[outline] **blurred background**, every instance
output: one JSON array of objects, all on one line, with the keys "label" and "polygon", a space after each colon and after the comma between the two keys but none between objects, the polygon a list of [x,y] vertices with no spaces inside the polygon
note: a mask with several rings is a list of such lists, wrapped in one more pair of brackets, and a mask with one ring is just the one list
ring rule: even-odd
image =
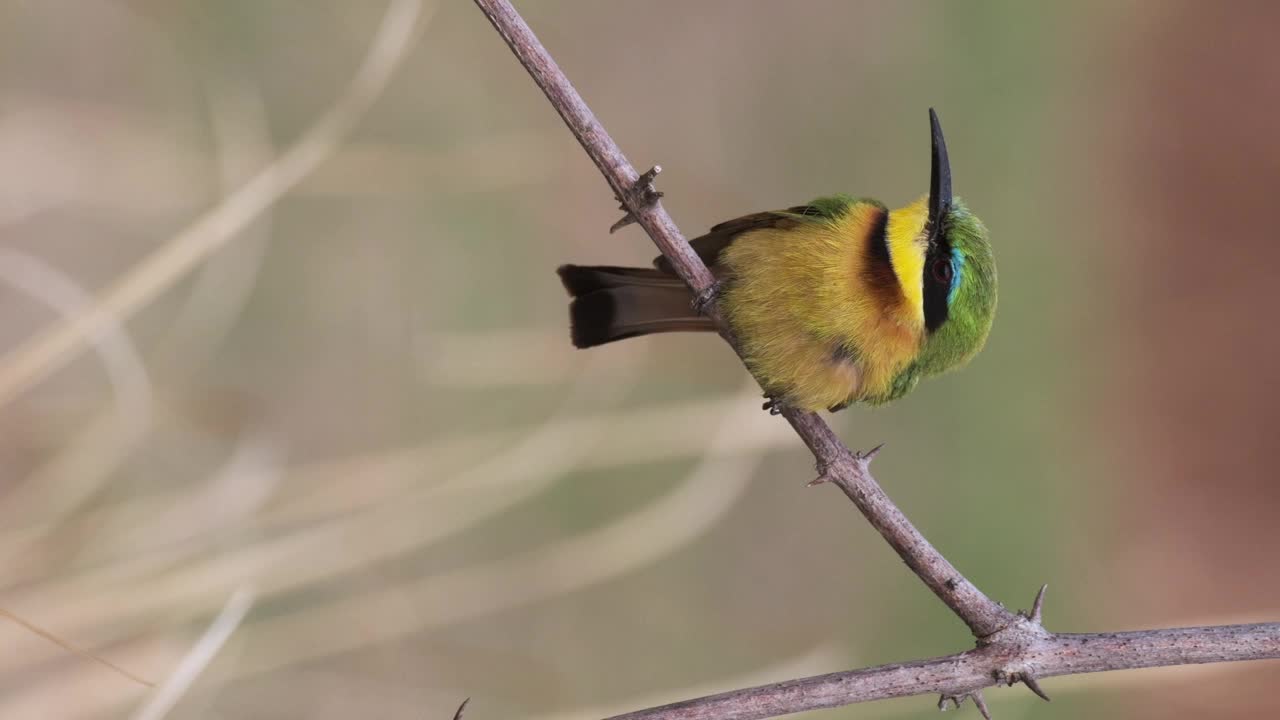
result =
[{"label": "blurred background", "polygon": [[[759,391],[716,337],[672,335],[579,352],[569,347],[558,263],[646,264],[656,251],[638,228],[606,234],[619,214],[606,184],[480,13],[466,1],[11,2],[0,13],[0,607],[167,689],[157,694],[12,622],[0,622],[0,718],[449,718],[462,697],[474,697],[468,718],[593,718],[735,687],[957,651],[972,644],[963,625],[922,587],[835,488],[805,488],[813,463],[782,420],[761,413]],[[541,2],[518,7],[638,168],[661,162],[665,205],[690,236],[723,219],[842,191],[904,205],[928,190],[927,107],[938,107],[950,146],[957,190],[990,226],[1000,268],[1000,308],[989,346],[966,371],[927,383],[892,408],[854,408],[831,419],[852,447],[886,443],[877,478],[934,543],[992,597],[1021,608],[1048,582],[1047,624],[1057,631],[1095,631],[1278,619],[1280,492],[1273,467],[1280,418],[1274,191],[1280,184],[1280,55],[1272,41],[1280,10],[1274,3],[1108,2]],[[1046,680],[1051,706],[1020,688],[987,694],[998,718],[1277,717],[1280,667],[1265,662]],[[813,713],[814,718],[933,718],[933,702],[918,698]]]}]

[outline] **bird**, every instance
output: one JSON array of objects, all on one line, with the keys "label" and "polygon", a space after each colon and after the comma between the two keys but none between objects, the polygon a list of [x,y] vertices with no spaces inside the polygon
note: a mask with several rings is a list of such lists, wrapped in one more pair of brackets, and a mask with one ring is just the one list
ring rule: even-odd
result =
[{"label": "bird", "polygon": [[982,349],[991,330],[997,302],[997,273],[987,228],[952,191],[951,170],[945,141],[936,112],[930,108],[931,172],[929,194],[892,211],[878,200],[839,194],[780,210],[753,213],[718,224],[690,243],[717,280],[709,297],[696,298],[665,257],[657,257],[652,268],[562,265],[557,273],[572,299],[569,308],[572,345],[589,348],[637,336],[678,331],[716,331],[716,324],[701,312],[706,301],[713,298],[739,345],[746,365],[762,386],[771,414],[786,408],[836,412],[853,404],[880,405],[902,398],[923,379],[963,366]]}]

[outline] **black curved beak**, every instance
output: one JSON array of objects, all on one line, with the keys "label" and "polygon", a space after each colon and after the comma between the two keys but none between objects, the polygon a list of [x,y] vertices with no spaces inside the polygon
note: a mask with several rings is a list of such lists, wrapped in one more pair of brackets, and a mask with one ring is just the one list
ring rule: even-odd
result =
[{"label": "black curved beak", "polygon": [[952,202],[952,188],[950,166],[945,141],[936,112],[931,107],[929,113],[930,117],[932,141],[932,164],[928,214],[928,224],[931,241],[940,226],[940,221],[950,210]]}]

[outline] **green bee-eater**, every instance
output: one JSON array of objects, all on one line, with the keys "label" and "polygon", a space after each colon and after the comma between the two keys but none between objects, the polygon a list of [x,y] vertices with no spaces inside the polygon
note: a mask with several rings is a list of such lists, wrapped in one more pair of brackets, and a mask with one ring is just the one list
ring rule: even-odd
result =
[{"label": "green bee-eater", "polygon": [[[716,276],[718,305],[741,343],[746,362],[772,400],[765,406],[839,410],[854,402],[881,404],[904,396],[920,379],[963,365],[981,349],[991,328],[996,302],[996,271],[986,228],[952,192],[948,154],[936,114],[931,109],[932,169],[929,195],[892,212],[875,200],[836,195],[785,210],[757,213],[721,223],[690,243]],[[674,331],[715,330],[711,322],[692,307],[692,294],[661,256],[653,269],[564,265],[557,271],[573,299],[570,309],[573,344],[585,348],[638,335]]]}]

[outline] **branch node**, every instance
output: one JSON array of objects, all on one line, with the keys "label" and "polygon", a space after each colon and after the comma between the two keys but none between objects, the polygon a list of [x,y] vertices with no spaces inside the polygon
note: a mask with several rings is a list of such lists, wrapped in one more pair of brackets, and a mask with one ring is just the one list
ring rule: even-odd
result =
[{"label": "branch node", "polygon": [[653,184],[656,177],[662,170],[661,166],[655,165],[640,176],[630,188],[624,193],[625,197],[616,197],[620,202],[619,209],[626,211],[626,215],[612,225],[609,230],[610,234],[637,221],[632,208],[637,210],[651,206],[663,197],[664,193],[656,189]]},{"label": "branch node", "polygon": [[1038,681],[1031,672],[1025,671],[1008,672],[999,670],[994,673],[995,680],[999,683],[1003,683],[1010,687],[1020,682],[1026,685],[1029,690],[1046,702],[1051,702],[1050,698],[1040,685]]},{"label": "branch node", "polygon": [[700,315],[706,315],[706,309],[719,300],[719,296],[721,289],[721,283],[717,281],[697,293],[696,294],[691,304],[694,311]]},{"label": "branch node", "polygon": [[462,720],[465,710],[469,703],[471,698],[469,696],[461,703],[454,715],[453,720]]},{"label": "branch node", "polygon": [[807,483],[805,487],[812,487],[829,482],[833,479],[831,475],[831,469],[829,464],[825,462],[818,462],[816,468],[818,473],[817,477]]},{"label": "branch node", "polygon": [[979,712],[981,713],[985,720],[991,720],[991,716],[981,689],[955,693],[943,693],[938,702],[938,709],[945,712],[947,709],[947,703],[951,702],[956,709],[959,709],[965,699],[972,699]]}]

